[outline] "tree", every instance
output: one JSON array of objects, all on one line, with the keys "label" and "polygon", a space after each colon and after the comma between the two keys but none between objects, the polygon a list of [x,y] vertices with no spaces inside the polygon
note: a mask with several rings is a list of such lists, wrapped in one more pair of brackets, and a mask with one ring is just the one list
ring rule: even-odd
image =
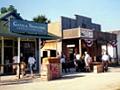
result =
[{"label": "tree", "polygon": [[17,11],[13,5],[9,5],[8,9],[6,10],[9,11]]},{"label": "tree", "polygon": [[0,9],[1,13],[2,14],[7,12],[7,8],[5,7],[3,7]]},{"label": "tree", "polygon": [[2,7],[0,10],[1,14],[3,14],[9,11],[16,11],[17,13],[17,11],[13,5],[9,5],[8,9],[7,7]]},{"label": "tree", "polygon": [[47,19],[45,15],[38,15],[38,16],[33,18],[33,21],[39,23],[50,23],[50,20]]}]

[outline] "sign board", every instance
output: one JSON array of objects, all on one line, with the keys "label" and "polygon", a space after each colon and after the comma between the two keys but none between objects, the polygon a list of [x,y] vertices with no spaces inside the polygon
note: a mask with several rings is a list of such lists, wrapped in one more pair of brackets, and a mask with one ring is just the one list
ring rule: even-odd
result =
[{"label": "sign board", "polygon": [[20,33],[26,34],[39,35],[47,35],[48,31],[47,33],[47,24],[41,23],[36,23],[31,21],[21,20],[11,19],[10,22],[9,26],[10,24],[9,28],[10,26],[10,30],[11,32]]},{"label": "sign board", "polygon": [[88,29],[80,29],[80,33],[81,31],[80,36],[80,37],[91,38],[93,38],[93,31]]}]

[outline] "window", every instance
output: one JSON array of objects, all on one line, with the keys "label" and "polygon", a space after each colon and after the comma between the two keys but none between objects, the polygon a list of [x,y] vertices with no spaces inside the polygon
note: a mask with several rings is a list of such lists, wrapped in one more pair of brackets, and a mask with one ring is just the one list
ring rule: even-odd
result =
[{"label": "window", "polygon": [[86,28],[87,27],[86,24],[82,23],[82,28]]}]

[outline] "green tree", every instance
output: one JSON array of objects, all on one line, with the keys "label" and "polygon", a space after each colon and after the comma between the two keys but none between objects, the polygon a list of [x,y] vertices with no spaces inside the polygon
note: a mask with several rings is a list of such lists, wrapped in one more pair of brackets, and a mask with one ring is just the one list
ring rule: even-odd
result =
[{"label": "green tree", "polygon": [[6,10],[9,11],[17,11],[13,5],[9,5],[8,9]]},{"label": "green tree", "polygon": [[9,5],[8,9],[7,7],[2,7],[0,10],[1,14],[3,14],[9,11],[16,11],[17,13],[17,11],[13,5]]},{"label": "green tree", "polygon": [[7,12],[7,8],[5,7],[3,7],[0,9],[1,13],[2,14]]},{"label": "green tree", "polygon": [[38,15],[38,16],[33,18],[33,21],[39,23],[50,23],[50,20],[47,19],[45,15]]}]

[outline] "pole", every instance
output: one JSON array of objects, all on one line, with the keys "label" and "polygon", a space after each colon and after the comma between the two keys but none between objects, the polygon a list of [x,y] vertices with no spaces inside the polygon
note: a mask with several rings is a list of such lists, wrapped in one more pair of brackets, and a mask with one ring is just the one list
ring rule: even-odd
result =
[{"label": "pole", "polygon": [[18,37],[18,62],[16,63],[18,63],[17,67],[17,71],[18,79],[20,79],[20,37]]},{"label": "pole", "polygon": [[41,76],[41,39],[39,37],[39,59],[38,57],[39,61],[39,73]]},{"label": "pole", "polygon": [[[5,65],[4,64],[4,37],[2,35],[1,40],[2,38],[2,43],[1,56],[1,64]],[[4,66],[2,66],[1,69],[1,73],[4,73]]]}]

